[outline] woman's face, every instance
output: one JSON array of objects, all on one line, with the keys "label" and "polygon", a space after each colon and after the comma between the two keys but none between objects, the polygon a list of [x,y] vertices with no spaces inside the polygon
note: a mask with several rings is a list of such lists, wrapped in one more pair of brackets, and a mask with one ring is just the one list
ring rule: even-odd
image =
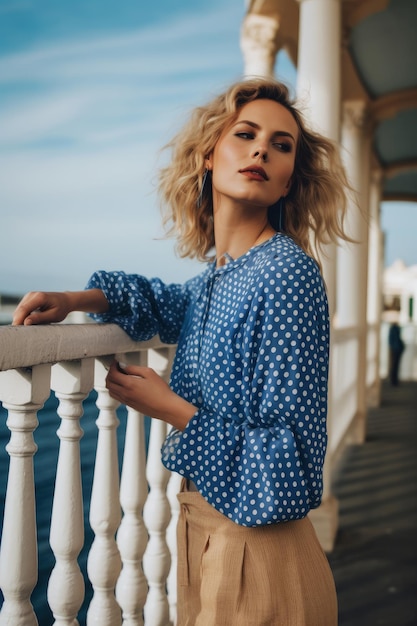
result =
[{"label": "woman's face", "polygon": [[223,131],[212,153],[206,160],[206,167],[212,170],[213,199],[215,206],[219,206],[227,200],[262,207],[269,207],[289,192],[295,161],[296,147],[299,133],[297,124],[290,112],[282,105],[272,100],[258,99],[243,106],[234,122]]}]

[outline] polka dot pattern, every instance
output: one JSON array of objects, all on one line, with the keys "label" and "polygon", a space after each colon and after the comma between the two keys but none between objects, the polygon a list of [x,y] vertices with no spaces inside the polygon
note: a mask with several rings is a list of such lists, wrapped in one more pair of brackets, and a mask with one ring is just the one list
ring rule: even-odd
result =
[{"label": "polka dot pattern", "polygon": [[165,286],[159,279],[148,280],[142,276],[127,274],[123,272],[112,272],[98,271],[91,277],[86,287],[87,289],[96,288],[102,289],[111,305],[108,313],[89,315],[98,322],[118,324],[133,339],[137,341],[144,341],[150,339],[158,333],[163,343],[176,343],[180,332],[185,313],[190,302],[190,295],[188,286],[174,285]]},{"label": "polka dot pattern", "polygon": [[88,287],[101,287],[112,305],[108,314],[92,316],[98,321],[119,323],[134,339],[148,339],[158,332],[164,342],[178,344],[171,377],[171,386],[180,395],[195,405],[197,410],[183,432],[172,429],[161,450],[164,466],[192,480],[208,502],[233,521],[244,526],[255,526],[302,518],[320,504],[322,492],[322,471],[327,439],[326,427],[329,332],[327,300],[318,267],[291,239],[278,233],[273,238],[220,268],[210,264],[202,274],[184,285],[163,285],[158,279],[146,280],[141,276],[98,272],[91,278]]}]

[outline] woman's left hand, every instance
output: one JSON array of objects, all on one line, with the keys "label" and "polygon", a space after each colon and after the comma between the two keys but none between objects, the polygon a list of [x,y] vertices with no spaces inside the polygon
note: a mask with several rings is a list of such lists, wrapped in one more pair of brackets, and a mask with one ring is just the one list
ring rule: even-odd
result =
[{"label": "woman's left hand", "polygon": [[196,411],[194,406],[176,394],[169,386],[152,368],[141,366],[131,365],[120,367],[116,360],[112,362],[106,380],[106,385],[111,397],[128,406],[148,416],[160,419],[171,424],[182,431]]}]

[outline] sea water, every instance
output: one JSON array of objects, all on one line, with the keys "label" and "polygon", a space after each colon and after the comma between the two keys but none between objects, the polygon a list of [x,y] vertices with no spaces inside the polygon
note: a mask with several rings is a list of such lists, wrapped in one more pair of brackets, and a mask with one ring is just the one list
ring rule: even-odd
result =
[{"label": "sea water", "polygon": [[[38,582],[32,594],[31,599],[40,626],[52,626],[54,620],[47,602],[47,586],[50,575],[55,563],[55,559],[49,544],[49,532],[55,482],[56,467],[59,449],[59,439],[56,433],[60,425],[60,419],[57,413],[58,401],[52,392],[50,397],[38,414],[39,425],[34,432],[34,438],[38,449],[34,458],[37,530],[38,534],[38,557],[39,569]],[[80,442],[81,466],[85,527],[85,543],[78,560],[85,582],[85,599],[78,617],[80,626],[85,626],[86,614],[92,595],[92,588],[87,576],[86,568],[87,558],[94,536],[88,521],[97,442],[97,427],[95,423],[98,416],[98,410],[96,406],[97,393],[93,390],[83,403],[84,414],[79,422],[84,433]],[[10,432],[6,426],[7,413],[0,403],[0,526],[2,530],[5,497],[9,462],[9,456],[5,448],[10,438]],[[120,407],[117,412],[120,424],[117,430],[119,453],[119,472],[121,467],[126,425],[126,407]],[[145,419],[145,428],[147,439],[149,436],[149,419]],[[0,591],[0,606],[4,601]]]}]

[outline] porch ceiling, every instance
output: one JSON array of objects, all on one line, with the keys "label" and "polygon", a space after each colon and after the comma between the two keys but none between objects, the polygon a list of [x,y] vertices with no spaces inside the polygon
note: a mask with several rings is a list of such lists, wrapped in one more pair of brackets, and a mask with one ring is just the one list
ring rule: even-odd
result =
[{"label": "porch ceiling", "polygon": [[[368,104],[371,120],[374,158],[383,172],[382,200],[400,200],[417,201],[417,39],[416,35],[417,15],[417,0],[342,0],[342,95],[344,100],[362,100]],[[279,39],[296,65],[299,1],[295,0],[253,0],[248,3],[248,12],[278,17],[280,23]]]}]

